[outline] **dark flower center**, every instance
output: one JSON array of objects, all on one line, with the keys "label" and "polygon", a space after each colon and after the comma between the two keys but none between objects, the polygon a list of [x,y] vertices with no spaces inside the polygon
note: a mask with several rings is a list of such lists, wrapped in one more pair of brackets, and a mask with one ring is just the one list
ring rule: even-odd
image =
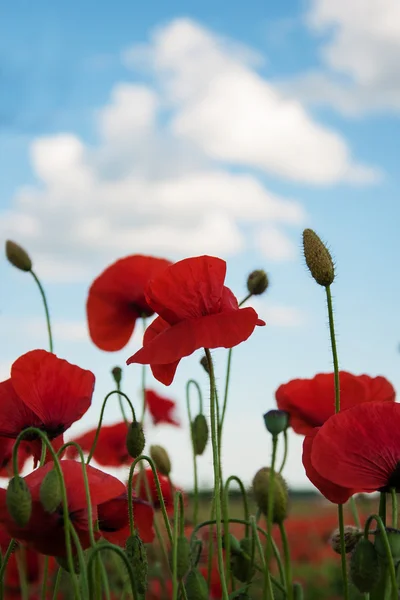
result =
[{"label": "dark flower center", "polygon": [[[48,438],[51,440],[57,437],[62,434],[65,430],[63,423],[58,425],[42,425],[37,428],[47,434]],[[34,441],[40,437],[36,434],[30,432],[24,435],[24,441]],[[24,429],[32,426],[27,424]]]},{"label": "dark flower center", "polygon": [[399,492],[400,494],[400,462],[398,462],[395,468],[395,469],[390,476],[388,480],[387,485],[383,487],[378,490],[380,492],[389,492],[394,488],[398,494]]}]

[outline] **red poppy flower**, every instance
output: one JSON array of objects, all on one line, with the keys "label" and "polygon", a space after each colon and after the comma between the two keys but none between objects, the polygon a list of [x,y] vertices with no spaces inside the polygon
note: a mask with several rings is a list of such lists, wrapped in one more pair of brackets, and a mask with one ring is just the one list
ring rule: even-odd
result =
[{"label": "red poppy flower", "polygon": [[[127,491],[122,495],[102,504],[98,508],[98,523],[103,536],[111,542],[118,545],[124,545],[130,534],[128,511],[128,500]],[[134,521],[134,525],[138,532],[140,537],[144,543],[151,543],[154,539],[155,534],[153,529],[154,511],[150,503],[133,495],[132,501]]]},{"label": "red poppy flower", "polygon": [[87,301],[87,316],[90,336],[94,344],[103,351],[119,351],[127,344],[133,333],[136,320],[142,316],[151,316],[154,312],[145,299],[144,290],[149,280],[171,264],[169,260],[139,255],[135,255],[120,259],[107,268],[91,285]]},{"label": "red poppy flower", "polygon": [[[134,461],[127,452],[126,439],[128,428],[125,422],[121,422],[113,425],[106,425],[101,427],[95,450],[93,456],[97,463],[103,466],[117,467],[130,464]],[[84,453],[89,453],[93,445],[97,428],[89,431],[74,440],[81,448]],[[69,458],[77,459],[78,455],[76,447],[70,446],[67,451]]]},{"label": "red poppy flower", "polygon": [[[62,443],[62,433],[76,421],[80,419],[90,406],[95,381],[95,377],[91,372],[71,364],[44,350],[33,350],[23,355],[14,362],[11,369],[11,378],[0,384],[0,436],[11,438],[16,438],[22,430],[30,426],[36,427],[46,432],[50,440],[57,438],[56,447],[60,447]],[[40,456],[41,446],[40,440],[32,440],[32,437],[27,437],[31,442],[32,451],[36,459]]]},{"label": "red poppy flower", "polygon": [[200,348],[216,348],[220,347],[231,348],[246,340],[252,333],[256,325],[264,325],[253,308],[249,307],[240,309],[237,300],[229,288],[224,286],[226,271],[226,263],[222,259],[206,256],[200,256],[183,260],[170,266],[151,280],[146,289],[146,299],[151,308],[159,315],[146,331],[143,341],[143,347],[128,360],[127,364],[135,363],[150,364],[154,377],[166,385],[170,385],[174,377],[177,366],[182,357],[188,356]]},{"label": "red poppy flower", "polygon": [[[400,439],[398,434],[400,426],[400,407],[397,403],[383,402],[373,402],[353,407],[330,417],[326,422],[314,435],[307,453],[307,457],[318,476],[332,484],[358,492],[388,491],[393,488],[400,492]],[[317,485],[322,493],[328,497],[325,485],[318,481]]]},{"label": "red poppy flower", "polygon": [[155,392],[151,390],[146,390],[145,395],[146,404],[151,415],[154,425],[165,423],[177,426],[181,424],[174,418],[173,414],[176,409],[176,403],[173,401],[159,395]]},{"label": "red poppy flower", "polygon": [[[139,498],[146,500],[148,501],[147,486],[150,492],[152,505],[156,509],[160,508],[160,504],[154,475],[152,469],[148,468],[143,470],[142,472],[135,473],[132,480],[133,488],[136,492]],[[174,497],[175,489],[169,478],[158,472],[157,473],[160,484],[161,491],[166,508],[173,511]]]},{"label": "red poppy flower", "polygon": [[[335,411],[335,400],[334,373],[320,374],[311,379],[295,379],[279,387],[276,392],[276,400],[279,409],[286,411],[289,415],[291,428],[297,433],[306,435],[312,432],[312,428],[321,426]],[[340,371],[341,411],[362,403],[374,401],[395,401],[395,390],[389,381],[383,377],[371,377],[367,375],[354,375],[345,371]]]},{"label": "red poppy flower", "polygon": [[[32,500],[32,515],[26,527],[19,527],[9,514],[6,503],[6,490],[0,488],[0,521],[4,526],[10,536],[29,545],[42,554],[56,556],[66,556],[65,535],[62,505],[52,514],[46,513],[40,501],[40,487],[44,477],[53,467],[53,463],[48,462],[45,466],[39,468],[24,478],[31,494]],[[67,460],[60,461],[67,492],[69,516],[84,549],[90,546],[86,496],[81,464],[75,461]],[[124,484],[114,477],[88,465],[86,469],[88,478],[94,520],[98,519],[98,511],[102,509],[102,505],[120,496],[126,492]],[[100,529],[100,533],[96,533],[97,538],[102,533]],[[108,523],[108,529],[112,525]]]}]

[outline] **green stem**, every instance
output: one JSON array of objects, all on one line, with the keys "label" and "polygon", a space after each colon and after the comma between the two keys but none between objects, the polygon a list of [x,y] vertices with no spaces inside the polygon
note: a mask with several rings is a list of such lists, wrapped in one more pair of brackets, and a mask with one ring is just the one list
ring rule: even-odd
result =
[{"label": "green stem", "polygon": [[293,589],[292,574],[291,563],[290,550],[284,524],[282,521],[279,526],[283,547],[284,560],[285,572],[286,584],[287,596],[288,600],[293,600]]},{"label": "green stem", "polygon": [[386,557],[388,569],[388,576],[390,579],[390,586],[385,585],[386,589],[391,589],[391,594],[394,600],[398,600],[397,580],[395,567],[391,550],[387,535],[386,528],[384,523],[382,519],[379,515],[373,514],[368,517],[365,524],[364,529],[364,538],[368,540],[369,531],[372,520],[375,520],[378,526],[380,535],[382,536],[382,538],[386,553]]},{"label": "green stem", "polygon": [[[142,404],[142,412],[140,422],[143,425],[146,409],[146,365],[142,365],[141,372],[141,382]],[[143,334],[145,333],[146,327],[146,317],[142,315]]]},{"label": "green stem", "polygon": [[278,472],[281,474],[282,473],[286,463],[288,454],[288,438],[287,429],[285,429],[283,433],[284,439],[284,452],[281,465]]},{"label": "green stem", "polygon": [[92,549],[87,563],[87,568],[89,576],[90,587],[91,591],[93,589],[92,574],[92,566],[94,562],[95,558],[97,554],[104,550],[110,550],[116,553],[123,561],[128,572],[129,577],[133,596],[134,600],[139,600],[139,598],[136,589],[135,578],[132,566],[126,555],[122,549],[112,544],[108,543],[103,544],[99,545]]},{"label": "green stem", "polygon": [[16,542],[12,539],[9,544],[7,548],[6,552],[3,558],[2,559],[0,571],[0,596],[1,600],[3,600],[4,594],[4,582],[5,576],[4,578],[6,568],[10,557],[16,546]]},{"label": "green stem", "polygon": [[79,569],[82,582],[87,595],[86,597],[89,597],[89,588],[86,570],[85,558],[78,534],[75,530],[73,525],[70,520],[68,523],[68,527],[75,546],[79,562]]},{"label": "green stem", "polygon": [[379,515],[383,522],[386,527],[386,495],[385,491],[380,493],[379,510]]},{"label": "green stem", "polygon": [[178,565],[178,536],[183,534],[184,508],[183,497],[181,491],[176,491],[174,499],[174,529],[173,534],[172,557],[172,571],[173,593],[173,600],[177,600],[178,596],[179,584],[177,571]]},{"label": "green stem", "polygon": [[391,489],[392,507],[392,527],[397,529],[398,519],[398,506],[396,490],[397,489],[393,488]]},{"label": "green stem", "polygon": [[188,416],[191,430],[191,437],[193,456],[194,484],[194,491],[193,514],[193,525],[196,526],[198,518],[199,501],[198,486],[198,479],[197,458],[195,450],[195,446],[193,438],[192,425],[192,418],[190,406],[190,386],[193,385],[196,387],[198,393],[199,401],[199,414],[203,414],[203,401],[201,389],[197,381],[192,379],[187,382],[186,387],[186,400]]},{"label": "green stem", "polygon": [[354,521],[356,527],[360,529],[361,525],[357,506],[354,496],[353,495],[350,499],[350,505]]},{"label": "green stem", "polygon": [[223,555],[221,523],[221,498],[220,494],[221,490],[219,456],[218,442],[219,438],[218,431],[218,427],[216,421],[216,401],[215,394],[216,386],[214,370],[211,354],[209,349],[205,347],[205,353],[207,358],[209,371],[210,383],[210,407],[211,433],[213,456],[214,478],[214,492],[216,520],[217,548],[218,564],[221,582],[222,600],[229,600],[229,596],[226,582]]},{"label": "green stem", "polygon": [[[268,500],[267,523],[267,531],[271,540],[272,538],[273,519],[274,511],[274,490],[275,468],[277,450],[278,436],[273,434],[272,439],[272,454],[270,471],[269,475],[268,492],[269,502]],[[264,573],[264,598],[268,598],[268,595],[272,600],[274,599],[274,595],[271,583],[270,574],[270,559],[271,549],[269,540],[268,539],[265,548],[265,561],[266,567]]]},{"label": "green stem", "polygon": [[53,351],[53,342],[51,325],[48,305],[44,289],[39,279],[33,270],[30,270],[31,273],[39,289],[42,299],[44,307],[46,319],[48,333],[49,341],[49,347],[51,354]]},{"label": "green stem", "polygon": [[52,600],[57,600],[59,597],[58,592],[61,581],[62,575],[62,567],[58,568],[58,569],[56,578],[53,592],[53,596]]},{"label": "green stem", "polygon": [[19,551],[16,554],[16,558],[19,576],[19,580],[21,593],[20,600],[29,600],[29,588],[27,580],[26,559],[26,550],[24,547],[20,547]]},{"label": "green stem", "polygon": [[44,563],[43,576],[42,581],[41,600],[46,600],[47,596],[47,581],[49,569],[49,557],[45,555]]},{"label": "green stem", "polygon": [[119,381],[116,383],[117,387],[117,391],[119,392],[118,396],[119,404],[121,412],[124,421],[128,426],[129,424],[129,422],[127,417],[125,411],[122,400],[121,395],[121,384]]}]

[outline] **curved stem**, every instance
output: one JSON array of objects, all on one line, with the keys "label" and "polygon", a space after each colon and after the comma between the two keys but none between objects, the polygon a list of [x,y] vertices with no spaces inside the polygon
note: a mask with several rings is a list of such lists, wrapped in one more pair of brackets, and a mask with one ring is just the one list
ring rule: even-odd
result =
[{"label": "curved stem", "polygon": [[6,551],[4,556],[2,559],[0,571],[0,596],[1,600],[3,600],[4,594],[4,580],[5,570],[7,566],[10,557],[16,546],[16,542],[12,539],[9,544]]},{"label": "curved stem", "polygon": [[375,520],[378,526],[380,534],[382,538],[385,549],[391,585],[391,592],[394,600],[398,600],[398,595],[396,573],[395,567],[390,546],[387,535],[385,526],[380,516],[375,514],[368,516],[364,528],[364,538],[368,539],[370,525],[372,520]]},{"label": "curved stem", "polygon": [[[91,552],[87,564],[87,568],[89,575],[89,582],[92,578],[92,565],[97,554],[104,550],[110,550],[116,553],[123,561],[128,572],[129,577],[133,596],[134,600],[139,600],[138,595],[136,589],[135,578],[132,566],[123,550],[117,546],[109,543],[105,543],[95,547]],[[93,585],[89,586],[92,590]]]},{"label": "curved stem", "polygon": [[121,384],[119,380],[116,384],[117,386],[117,391],[119,392],[118,396],[119,404],[121,412],[124,421],[128,426],[129,424],[129,422],[125,412],[124,406],[122,401],[121,392]]},{"label": "curved stem", "polygon": [[48,305],[44,289],[39,279],[33,270],[30,270],[31,273],[39,289],[42,299],[44,307],[46,319],[48,333],[49,341],[49,347],[51,354],[53,351],[53,342],[51,325]]},{"label": "curved stem", "polygon": [[284,439],[284,452],[281,465],[278,472],[281,474],[282,473],[286,463],[288,454],[288,436],[287,429],[285,429],[283,433]]},{"label": "curved stem", "polygon": [[195,446],[193,438],[192,419],[191,411],[190,406],[190,385],[194,385],[197,389],[199,400],[199,414],[203,414],[203,401],[201,389],[197,381],[190,379],[186,385],[186,399],[187,409],[191,433],[191,437],[193,456],[194,484],[193,523],[196,527],[198,516],[199,501],[198,486],[198,481],[197,458],[195,450]]},{"label": "curved stem", "polygon": [[52,600],[56,600],[59,598],[58,593],[59,587],[61,582],[62,574],[62,569],[63,568],[59,567],[57,573],[54,587],[53,592],[53,596]]},{"label": "curved stem", "polygon": [[209,371],[210,383],[210,407],[211,433],[213,456],[214,478],[214,492],[216,520],[217,546],[218,563],[221,582],[222,596],[222,600],[229,600],[229,596],[225,576],[223,556],[221,522],[221,507],[220,484],[220,473],[218,441],[218,429],[216,421],[216,400],[215,393],[216,387],[214,369],[210,351],[208,348],[205,348],[205,353],[207,358]]},{"label": "curved stem", "polygon": [[361,528],[361,525],[358,510],[354,496],[353,495],[350,499],[350,505],[354,521],[356,527]]}]

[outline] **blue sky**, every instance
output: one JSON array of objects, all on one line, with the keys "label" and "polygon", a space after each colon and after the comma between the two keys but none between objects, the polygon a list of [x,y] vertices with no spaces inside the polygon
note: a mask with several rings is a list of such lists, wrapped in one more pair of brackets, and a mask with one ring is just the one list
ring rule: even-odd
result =
[{"label": "blue sky", "polygon": [[[262,414],[274,405],[274,390],[284,381],[332,369],[323,289],[312,282],[301,255],[301,229],[311,226],[329,243],[338,268],[333,289],[341,367],[356,373],[384,374],[400,389],[397,260],[400,255],[398,225],[400,81],[396,66],[400,57],[400,17],[396,0],[367,0],[363,5],[317,0],[310,2],[232,3],[229,9],[221,3],[155,2],[137,8],[129,2],[69,4],[19,2],[2,7],[0,17],[0,150],[3,168],[0,183],[0,237],[18,240],[31,254],[38,274],[46,284],[55,327],[56,354],[95,372],[97,379],[94,407],[75,431],[94,425],[102,397],[110,390],[110,368],[125,361],[140,343],[139,331],[126,350],[106,355],[92,346],[86,333],[85,302],[90,281],[113,260],[131,253],[147,253],[177,259],[201,253],[216,254],[228,260],[228,284],[241,299],[248,272],[262,267],[270,274],[271,290],[254,304],[269,324],[234,352],[234,369],[225,443],[226,474],[236,471],[248,482],[257,468],[268,462],[270,445],[262,425]],[[28,349],[46,346],[45,323],[38,293],[28,275],[17,272],[1,261],[0,326],[5,340],[0,349],[1,376],[6,379],[12,361]],[[165,445],[179,464],[174,473],[178,483],[191,484],[190,454],[182,458],[181,448],[188,440],[188,432],[166,428],[149,429],[149,441]],[[181,365],[175,382],[167,391],[152,381],[152,387],[176,399],[185,422],[184,387],[188,376],[207,383],[195,355]],[[300,459],[301,439],[293,435],[287,477],[292,486],[307,486]],[[140,373],[135,366],[126,369],[127,391],[138,401]],[[211,478],[211,454],[204,456],[199,473],[205,483]],[[226,356],[216,351],[219,382],[222,386]],[[119,419],[115,406],[106,413],[109,422]]]}]

